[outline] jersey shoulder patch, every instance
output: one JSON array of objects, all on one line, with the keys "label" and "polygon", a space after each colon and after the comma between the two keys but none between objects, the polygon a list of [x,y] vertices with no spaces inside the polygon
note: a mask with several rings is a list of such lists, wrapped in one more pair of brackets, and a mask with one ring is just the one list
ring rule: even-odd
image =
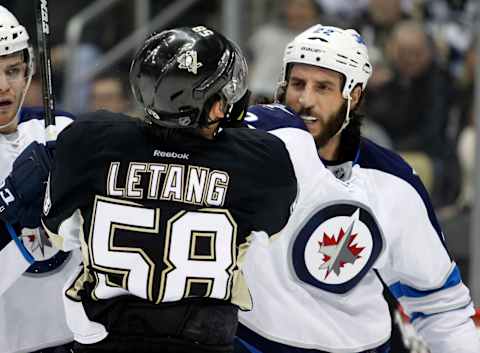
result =
[{"label": "jersey shoulder patch", "polygon": [[322,205],[308,216],[297,232],[296,236],[292,238],[291,253],[291,263],[297,277],[300,281],[309,285],[332,293],[343,294],[354,288],[368,273],[383,250],[385,241],[382,231],[372,211],[367,207],[359,203],[345,201]]}]

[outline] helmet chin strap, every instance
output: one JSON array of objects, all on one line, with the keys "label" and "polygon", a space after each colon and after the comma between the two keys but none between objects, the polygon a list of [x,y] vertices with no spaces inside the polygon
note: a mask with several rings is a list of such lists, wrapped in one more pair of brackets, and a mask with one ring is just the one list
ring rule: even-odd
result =
[{"label": "helmet chin strap", "polygon": [[351,99],[352,99],[350,95],[348,95],[347,100],[347,105],[346,116],[344,121],[341,127],[336,134],[337,135],[341,134],[341,133],[348,125],[350,121],[350,117],[349,112],[350,114]]}]

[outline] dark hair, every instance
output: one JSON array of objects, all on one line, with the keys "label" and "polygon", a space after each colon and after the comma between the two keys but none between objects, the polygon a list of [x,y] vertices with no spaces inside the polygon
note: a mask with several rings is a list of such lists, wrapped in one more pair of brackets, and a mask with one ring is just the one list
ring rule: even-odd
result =
[{"label": "dark hair", "polygon": [[[350,120],[348,126],[342,131],[339,152],[339,160],[353,160],[355,157],[361,137],[361,128],[363,120],[364,114],[359,111],[366,91],[362,90],[360,97],[355,108],[349,112]],[[361,84],[357,84],[352,91],[359,86],[361,89]]]}]

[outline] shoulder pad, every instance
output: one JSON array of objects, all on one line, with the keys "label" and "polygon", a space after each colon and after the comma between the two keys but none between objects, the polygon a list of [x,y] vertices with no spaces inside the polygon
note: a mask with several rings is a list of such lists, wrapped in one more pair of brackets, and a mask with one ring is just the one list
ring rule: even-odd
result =
[{"label": "shoulder pad", "polygon": [[265,105],[256,105],[249,107],[244,121],[252,127],[268,131],[284,128],[296,128],[308,131],[302,119],[290,108],[280,104],[269,104]]},{"label": "shoulder pad", "polygon": [[[40,107],[27,107],[21,109],[20,114],[19,122],[25,122],[31,120],[37,119],[38,120],[42,120],[44,119],[43,112],[44,114],[44,109]],[[62,116],[75,120],[75,116],[71,113],[59,110],[55,110],[54,115],[57,116]]]}]

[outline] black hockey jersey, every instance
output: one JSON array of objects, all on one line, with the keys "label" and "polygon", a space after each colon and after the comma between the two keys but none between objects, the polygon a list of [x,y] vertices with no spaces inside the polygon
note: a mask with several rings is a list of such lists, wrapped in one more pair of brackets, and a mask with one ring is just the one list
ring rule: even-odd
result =
[{"label": "black hockey jersey", "polygon": [[52,241],[65,251],[81,246],[84,257],[84,268],[67,292],[70,299],[82,301],[89,318],[94,319],[113,302],[125,299],[125,295],[137,297],[139,306],[176,302],[191,298],[207,298],[229,302],[246,309],[251,306],[250,297],[238,268],[248,237],[253,230],[265,230],[269,235],[280,231],[287,221],[297,192],[297,182],[289,154],[282,140],[265,132],[244,128],[221,130],[214,140],[208,140],[189,130],[153,128],[140,121],[121,114],[100,111],[82,116],[59,136],[57,144],[56,164],[52,172],[44,207],[44,224]]}]

